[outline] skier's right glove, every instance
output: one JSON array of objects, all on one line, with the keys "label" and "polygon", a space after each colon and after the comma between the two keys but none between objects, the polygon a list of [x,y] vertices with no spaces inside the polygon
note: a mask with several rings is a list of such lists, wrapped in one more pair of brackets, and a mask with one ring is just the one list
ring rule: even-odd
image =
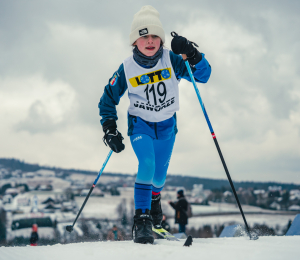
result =
[{"label": "skier's right glove", "polygon": [[121,134],[117,129],[116,121],[112,119],[108,119],[110,120],[105,121],[102,126],[105,134],[103,138],[103,142],[111,148],[114,152],[118,153],[124,150],[125,149],[125,145],[122,142],[123,138],[124,139]]}]

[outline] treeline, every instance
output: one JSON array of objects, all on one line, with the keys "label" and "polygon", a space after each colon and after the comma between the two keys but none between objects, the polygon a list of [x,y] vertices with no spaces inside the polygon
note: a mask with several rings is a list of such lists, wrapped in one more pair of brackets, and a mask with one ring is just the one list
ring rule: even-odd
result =
[{"label": "treeline", "polygon": [[[99,172],[77,169],[67,169],[56,167],[45,166],[41,166],[38,164],[32,164],[16,159],[4,158],[0,158],[0,168],[1,166],[11,171],[20,170],[23,172],[34,172],[42,169],[47,170],[58,172],[73,173],[77,173],[89,175],[97,175],[98,173]],[[113,173],[109,173],[105,172],[107,173],[103,173],[103,175],[111,175],[115,177],[125,177],[132,176],[131,174]]]},{"label": "treeline", "polygon": [[[174,186],[178,186],[185,187],[185,189],[190,190],[192,189],[194,184],[203,184],[205,189],[225,191],[227,190],[231,190],[228,180],[203,178],[184,175],[177,175],[167,174],[166,185]],[[31,164],[15,159],[0,158],[0,166],[1,166],[11,171],[20,170],[23,172],[33,172],[42,169],[51,170],[56,172],[73,173],[78,173],[90,175],[97,175],[98,172],[93,171],[89,171],[77,169],[67,169],[45,166],[41,166],[38,164]],[[267,182],[252,182],[248,181],[246,182],[234,182],[235,188],[237,189],[241,187],[245,189],[250,188],[267,190],[269,186],[281,186],[283,190],[300,189],[300,185],[295,184],[291,183]],[[120,177],[124,177],[135,176],[131,174],[111,173],[106,172],[102,174],[108,176]]]},{"label": "treeline", "polygon": [[0,158],[0,166],[1,166],[11,171],[20,170],[22,170],[22,172],[33,172],[42,169],[42,167],[37,164],[32,164],[26,163],[23,161],[22,161],[15,159],[10,159]]},{"label": "treeline", "polygon": [[[205,189],[216,190],[222,191],[231,190],[228,180],[203,178],[180,175],[168,175],[166,181],[166,185],[177,186],[182,186],[189,190],[191,190],[194,184],[203,184]],[[267,190],[269,186],[281,186],[283,190],[299,189],[300,185],[295,184],[291,183],[267,182],[252,182],[249,181],[245,182],[234,182],[235,189],[241,188],[245,189],[250,188]]]}]

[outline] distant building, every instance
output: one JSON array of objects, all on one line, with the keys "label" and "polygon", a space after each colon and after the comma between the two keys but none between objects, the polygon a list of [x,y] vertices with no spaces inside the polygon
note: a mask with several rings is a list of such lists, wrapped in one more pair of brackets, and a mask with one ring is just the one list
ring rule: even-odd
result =
[{"label": "distant building", "polygon": [[14,188],[8,188],[7,190],[6,188],[5,195],[10,195],[14,197],[15,196],[19,194],[20,192],[18,189]]},{"label": "distant building", "polygon": [[292,189],[289,193],[290,195],[290,200],[300,200],[300,190],[295,190],[297,189],[293,190]]},{"label": "distant building", "polygon": [[35,176],[36,175],[32,172],[25,172],[27,173],[23,173],[22,176],[24,178],[34,178]]},{"label": "distant building", "polygon": [[193,186],[193,190],[191,192],[191,197],[189,198],[189,202],[193,204],[203,204],[207,205],[208,203],[207,198],[208,200],[208,196],[212,193],[211,192],[210,190],[204,190],[203,185],[204,184],[194,184]]},{"label": "distant building", "polygon": [[300,206],[298,205],[293,205],[289,207],[288,210],[295,211],[300,211]]},{"label": "distant building", "polygon": [[261,195],[265,194],[265,190],[261,190],[263,189],[259,190],[255,190],[252,192],[256,195]]},{"label": "distant building", "polygon": [[45,177],[55,177],[55,172],[50,170],[46,170],[42,169],[44,170],[39,170],[35,172],[36,176]]},{"label": "distant building", "polygon": [[11,173],[13,177],[18,177],[22,176],[22,171],[20,170],[16,170]]},{"label": "distant building", "polygon": [[12,216],[10,220],[10,228],[7,229],[7,241],[12,241],[15,237],[19,237],[30,238],[33,224],[37,224],[39,228],[39,237],[46,239],[55,239],[55,233],[54,220],[55,216],[50,214],[38,213],[28,213],[26,214],[17,214]]},{"label": "distant building", "polygon": [[279,191],[279,193],[282,189],[282,186],[269,186],[268,189],[268,191],[274,192]]},{"label": "distant building", "polygon": [[46,184],[48,185],[40,185],[38,188],[38,190],[43,191],[52,191],[53,189],[52,185],[50,184]]},{"label": "distant building", "polygon": [[228,191],[225,191],[223,194],[224,197],[229,197],[233,195],[232,192]]},{"label": "distant building", "polygon": [[272,202],[274,203],[271,203],[269,207],[272,209],[279,210],[281,209],[280,203],[279,205],[277,202]]}]

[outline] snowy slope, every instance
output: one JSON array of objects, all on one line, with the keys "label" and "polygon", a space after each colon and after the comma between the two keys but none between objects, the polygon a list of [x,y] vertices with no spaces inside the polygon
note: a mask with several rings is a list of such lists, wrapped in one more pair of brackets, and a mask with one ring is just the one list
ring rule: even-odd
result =
[{"label": "snowy slope", "polygon": [[3,260],[52,260],[56,259],[71,260],[94,260],[107,259],[134,260],[140,259],[144,260],[151,259],[164,259],[181,260],[186,259],[213,260],[217,259],[224,260],[266,260],[270,259],[274,260],[291,259],[299,259],[299,252],[300,236],[293,236],[291,237],[261,237],[256,241],[251,241],[245,237],[235,238],[224,238],[194,239],[193,245],[188,248],[182,246],[184,241],[176,242],[171,242],[163,240],[156,240],[154,245],[145,245],[135,244],[131,241],[117,242],[104,242],[82,243],[75,244],[34,247],[0,247],[0,259]]},{"label": "snowy slope", "polygon": [[[90,197],[83,211],[81,216],[86,218],[113,219],[118,219],[117,209],[120,204],[127,206],[127,213],[131,211],[133,206],[132,203],[133,197],[132,193],[122,193],[122,196],[111,196],[107,195],[104,197]],[[243,220],[240,214],[233,215],[211,216],[194,216],[200,213],[204,214],[205,213],[235,212],[239,213],[239,210],[235,204],[221,203],[211,203],[211,206],[192,205],[192,209],[194,217],[190,218],[188,228],[195,227],[193,228],[198,229],[204,225],[220,225],[232,223],[243,224]],[[284,215],[276,214],[276,211],[264,210],[258,207],[243,205],[243,209],[246,214],[248,224],[252,227],[256,224],[265,224],[271,228],[275,229],[278,228],[282,229],[287,226],[289,220],[293,220],[296,214],[295,212],[290,212],[290,215]],[[172,228],[179,226],[174,224],[174,211],[166,200],[162,200],[163,213],[169,216],[168,222]],[[76,201],[79,206],[83,204],[85,197],[76,197]],[[256,212],[259,214],[247,214],[247,212]],[[274,213],[272,214],[261,214],[263,213]]]}]

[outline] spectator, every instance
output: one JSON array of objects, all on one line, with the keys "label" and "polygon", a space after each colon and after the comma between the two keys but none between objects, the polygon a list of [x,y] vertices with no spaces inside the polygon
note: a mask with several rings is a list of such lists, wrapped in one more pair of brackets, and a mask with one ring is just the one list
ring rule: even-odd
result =
[{"label": "spectator", "polygon": [[169,203],[175,210],[175,223],[178,223],[179,225],[179,233],[185,233],[185,227],[188,223],[188,218],[187,213],[188,207],[188,203],[184,195],[184,191],[183,190],[179,190],[177,193],[178,202],[173,202],[169,201]]},{"label": "spectator", "polygon": [[39,238],[38,235],[38,228],[37,224],[33,224],[32,227],[32,231],[30,239],[30,245],[33,246],[37,246],[37,242]]},{"label": "spectator", "polygon": [[124,240],[122,235],[120,231],[118,229],[116,225],[114,225],[112,229],[108,232],[107,239],[107,240],[116,241],[120,241]]}]

